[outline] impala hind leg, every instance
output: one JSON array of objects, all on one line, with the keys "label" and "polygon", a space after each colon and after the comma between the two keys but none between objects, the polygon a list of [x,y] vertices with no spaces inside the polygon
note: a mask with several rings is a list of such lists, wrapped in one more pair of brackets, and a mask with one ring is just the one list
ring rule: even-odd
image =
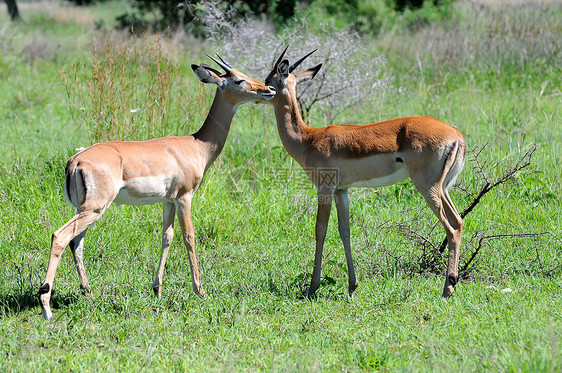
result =
[{"label": "impala hind leg", "polygon": [[350,225],[349,208],[348,189],[343,190],[336,190],[334,194],[336,204],[338,220],[338,226],[339,232],[344,248],[346,257],[348,272],[348,290],[350,295],[352,295],[358,285],[354,266],[352,256],[350,240]]},{"label": "impala hind leg", "polygon": [[49,304],[51,296],[55,274],[63,252],[67,245],[74,239],[83,232],[94,222],[100,218],[104,211],[99,212],[89,211],[82,211],[76,215],[53,234],[49,260],[46,277],[38,293],[42,307],[43,317],[47,320],[52,319],[52,313]]},{"label": "impala hind leg", "polygon": [[458,282],[458,269],[460,253],[460,249],[462,234],[464,223],[457,211],[450,198],[446,189],[443,192],[442,203],[450,229],[446,228],[449,253],[446,279],[442,296],[446,298],[450,297],[454,291],[455,287]]},{"label": "impala hind leg", "polygon": [[205,295],[205,292],[201,284],[200,275],[195,250],[195,244],[194,231],[191,216],[191,197],[182,197],[176,201],[176,208],[179,222],[182,232],[183,240],[188,252],[189,259],[192,278],[192,283],[194,292],[200,295]]},{"label": "impala hind leg", "polygon": [[320,286],[321,274],[322,258],[324,243],[328,225],[331,208],[333,191],[326,191],[318,190],[318,207],[316,225],[315,230],[316,246],[313,271],[311,282],[307,295],[309,297],[313,297]]},{"label": "impala hind leg", "polygon": [[174,233],[174,227],[173,227],[175,215],[175,205],[170,202],[163,204],[163,218],[162,227],[163,231],[162,236],[162,247],[159,265],[157,271],[153,285],[154,294],[159,298],[161,298],[162,292],[163,276],[165,264],[168,254],[169,248],[172,242]]},{"label": "impala hind leg", "polygon": [[86,275],[85,268],[83,261],[84,238],[87,232],[87,228],[72,240],[70,241],[69,246],[73,255],[75,266],[77,270],[80,281],[80,287],[84,294],[89,295],[91,290],[90,291],[90,286]]},{"label": "impala hind leg", "polygon": [[444,289],[442,294],[443,298],[448,298],[453,294],[455,287],[458,282],[458,268],[460,252],[460,246],[463,228],[464,224],[462,219],[456,210],[447,193],[442,188],[440,183],[428,188],[417,187],[419,191],[424,197],[443,226],[445,230],[448,243],[448,248],[449,252],[446,279]]}]

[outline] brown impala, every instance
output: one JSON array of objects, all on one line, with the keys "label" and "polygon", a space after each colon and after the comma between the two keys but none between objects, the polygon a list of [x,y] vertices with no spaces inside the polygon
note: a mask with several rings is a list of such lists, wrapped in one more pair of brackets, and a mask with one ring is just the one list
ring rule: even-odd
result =
[{"label": "brown impala", "polygon": [[223,74],[206,64],[191,66],[200,81],[217,85],[215,97],[208,115],[199,131],[189,136],[178,137],[172,136],[146,141],[115,141],[96,144],[78,153],[69,159],[66,169],[65,197],[76,208],[77,214],[53,234],[49,262],[46,277],[38,292],[45,319],[51,319],[52,315],[49,304],[55,273],[65,246],[70,246],[83,290],[89,294],[90,289],[83,263],[83,240],[88,227],[102,216],[111,203],[137,205],[163,203],[163,227],[161,256],[153,287],[156,296],[161,296],[164,266],[173,235],[174,218],[176,211],[182,232],[183,241],[188,250],[193,288],[196,293],[204,295],[194,248],[194,233],[191,216],[191,199],[201,184],[205,173],[223,149],[237,106],[245,102],[269,100],[275,96],[275,90],[261,82],[250,78],[235,69],[221,58],[221,62],[213,59],[227,73]]},{"label": "brown impala", "polygon": [[348,187],[377,187],[390,185],[410,178],[417,189],[423,196],[445,229],[448,241],[449,255],[443,298],[450,297],[458,280],[458,264],[463,222],[448,194],[448,189],[452,186],[463,167],[465,154],[465,141],[460,131],[443,122],[430,117],[405,117],[367,125],[340,125],[321,128],[311,128],[304,123],[299,112],[296,96],[296,84],[315,78],[322,65],[293,74],[295,69],[310,53],[291,65],[287,59],[283,59],[286,47],[266,79],[265,84],[273,86],[277,93],[270,102],[274,108],[279,135],[286,150],[305,170],[317,189],[318,197],[318,208],[316,224],[316,250],[312,278],[308,295],[313,295],[320,285],[322,253],[333,198],[336,205],[339,231],[345,251],[348,269],[349,293],[352,294],[358,285],[351,253],[350,239]]}]

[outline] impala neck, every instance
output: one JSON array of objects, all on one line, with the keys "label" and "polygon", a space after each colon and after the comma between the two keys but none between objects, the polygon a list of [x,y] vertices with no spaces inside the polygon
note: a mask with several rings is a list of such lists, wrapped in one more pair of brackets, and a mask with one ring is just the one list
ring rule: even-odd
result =
[{"label": "impala neck", "polygon": [[302,119],[298,106],[294,90],[291,95],[290,88],[285,88],[283,94],[280,94],[274,107],[278,131],[283,145],[289,154],[299,163],[303,160],[305,147],[305,142],[311,129],[310,127],[306,125]]},{"label": "impala neck", "polygon": [[194,138],[202,142],[207,152],[207,168],[218,157],[224,146],[230,129],[233,117],[236,111],[235,107],[225,99],[220,89],[217,89],[211,108],[202,126],[197,132],[193,134]]}]

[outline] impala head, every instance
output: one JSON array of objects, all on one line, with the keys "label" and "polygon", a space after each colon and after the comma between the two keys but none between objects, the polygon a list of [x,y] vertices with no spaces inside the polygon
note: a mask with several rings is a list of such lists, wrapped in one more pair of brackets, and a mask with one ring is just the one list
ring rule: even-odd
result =
[{"label": "impala head", "polygon": [[207,56],[220,66],[225,72],[224,74],[210,66],[206,64],[194,65],[190,65],[201,82],[216,84],[228,102],[235,106],[247,102],[254,102],[258,103],[267,100],[271,100],[276,94],[275,88],[267,86],[262,82],[249,77],[234,68],[217,54],[220,61],[208,55]]},{"label": "impala head", "polygon": [[271,71],[265,79],[265,84],[274,88],[278,93],[287,89],[293,89],[300,83],[313,79],[322,67],[321,63],[309,69],[301,71],[293,75],[293,71],[309,56],[317,50],[315,50],[309,53],[291,65],[289,63],[288,59],[283,58],[288,48],[288,45],[278,58]]}]

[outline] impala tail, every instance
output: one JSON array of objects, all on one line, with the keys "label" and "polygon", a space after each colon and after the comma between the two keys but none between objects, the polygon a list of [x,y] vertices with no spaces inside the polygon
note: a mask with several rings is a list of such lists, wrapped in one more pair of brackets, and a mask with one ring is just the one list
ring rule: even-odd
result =
[{"label": "impala tail", "polygon": [[458,176],[462,170],[464,166],[465,156],[465,144],[462,138],[458,138],[453,145],[449,153],[449,155],[445,164],[443,174],[444,176],[443,189],[447,190],[452,187],[455,183]]},{"label": "impala tail", "polygon": [[87,191],[84,172],[82,169],[72,162],[68,162],[68,163],[65,169],[65,184],[64,193],[65,199],[68,203],[72,205],[78,210],[80,205],[85,201]]}]

